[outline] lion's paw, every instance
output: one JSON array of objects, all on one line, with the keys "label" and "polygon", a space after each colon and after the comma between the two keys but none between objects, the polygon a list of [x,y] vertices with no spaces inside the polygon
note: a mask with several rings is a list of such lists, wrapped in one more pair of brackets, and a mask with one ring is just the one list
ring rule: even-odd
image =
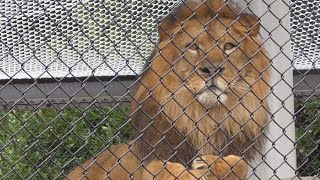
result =
[{"label": "lion's paw", "polygon": [[248,167],[247,163],[243,160],[242,161],[241,157],[231,155],[226,157],[222,157],[210,155],[206,155],[195,159],[192,164],[192,169],[197,170],[205,170],[206,172],[202,179],[206,179],[210,180],[223,178],[224,179],[228,180],[245,179],[247,174]]},{"label": "lion's paw", "polygon": [[203,157],[199,157],[193,160],[192,165],[192,169],[199,169],[204,170],[208,169],[210,164],[209,164],[215,156],[201,156]]},{"label": "lion's paw", "polygon": [[209,167],[211,165],[210,163],[214,156],[201,156],[203,157],[199,157],[193,160],[192,165],[192,169],[195,170],[200,170],[204,172],[204,174],[199,178],[202,180],[207,180],[212,179],[208,177],[210,176],[208,176],[210,172]]}]

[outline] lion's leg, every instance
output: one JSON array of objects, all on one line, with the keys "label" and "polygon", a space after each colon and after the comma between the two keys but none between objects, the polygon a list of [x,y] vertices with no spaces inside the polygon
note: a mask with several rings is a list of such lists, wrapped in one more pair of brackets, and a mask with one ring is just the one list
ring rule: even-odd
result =
[{"label": "lion's leg", "polygon": [[240,157],[232,155],[225,157],[206,155],[207,156],[202,156],[194,160],[192,166],[193,169],[204,169],[208,170],[206,175],[207,179],[211,179],[213,180],[218,179],[231,180],[235,180],[239,179],[243,180],[246,179],[248,170],[248,164],[243,160]]},{"label": "lion's leg", "polygon": [[[119,144],[101,153],[94,162],[94,159],[89,160],[81,166],[74,169],[67,177],[67,179],[75,180],[78,179],[128,179],[132,176],[136,179],[154,179],[154,176],[161,180],[180,179],[202,179],[213,180],[224,179],[229,180],[244,179],[246,178],[248,166],[240,157],[232,156],[223,157],[208,155],[195,159],[192,165],[193,169],[186,169],[182,164],[169,162],[165,163],[160,160],[154,160],[149,163],[145,169],[142,167],[139,168],[140,161],[130,151],[127,144]],[[117,161],[121,158],[121,162]]]},{"label": "lion's leg", "polygon": [[219,180],[222,179],[229,180],[246,179],[248,169],[248,165],[240,157],[236,156],[228,156],[222,158],[218,156],[207,155],[199,158],[195,159],[192,165],[192,169],[187,169],[182,165],[178,163],[173,163],[169,162],[165,163],[160,160],[155,160],[151,162],[148,165],[146,169],[143,173],[143,179],[152,179],[155,177],[160,180],[187,179]]},{"label": "lion's leg", "polygon": [[80,166],[77,167],[68,174],[66,178],[71,180],[88,179],[102,180],[103,179],[117,179],[126,180],[131,177],[135,177],[136,179],[140,179],[139,171],[136,170],[140,162],[136,156],[129,149],[127,144],[118,144],[104,151],[94,159],[92,158]]},{"label": "lion's leg", "polygon": [[193,180],[198,179],[206,179],[205,177],[206,171],[202,169],[200,170],[196,169],[192,170],[185,168],[182,164],[176,163],[166,162],[165,164],[163,161],[159,160],[155,160],[151,162],[147,165],[147,166],[143,171],[143,179],[145,179],[150,180],[155,178],[160,180],[164,180],[185,179]]}]

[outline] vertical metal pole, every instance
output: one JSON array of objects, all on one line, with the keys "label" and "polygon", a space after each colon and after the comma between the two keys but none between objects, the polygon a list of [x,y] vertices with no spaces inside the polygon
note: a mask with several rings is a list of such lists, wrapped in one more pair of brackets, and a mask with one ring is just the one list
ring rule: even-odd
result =
[{"label": "vertical metal pole", "polygon": [[253,13],[261,19],[261,36],[267,41],[266,46],[268,50],[270,58],[272,59],[272,87],[273,85],[271,97],[270,105],[273,116],[271,117],[270,130],[267,134],[268,140],[265,152],[264,151],[265,156],[252,163],[253,168],[250,179],[274,179],[291,178],[295,176],[296,162],[296,154],[294,146],[295,136],[295,126],[293,121],[294,101],[292,89],[293,85],[293,76],[291,60],[292,54],[290,40],[290,19],[289,0],[234,0],[241,8],[245,8]]}]

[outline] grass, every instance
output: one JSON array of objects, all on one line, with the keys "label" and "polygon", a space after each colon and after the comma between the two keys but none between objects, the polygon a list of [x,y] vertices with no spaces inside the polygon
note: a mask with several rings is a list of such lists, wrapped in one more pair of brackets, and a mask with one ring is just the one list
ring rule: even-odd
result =
[{"label": "grass", "polygon": [[[85,110],[66,108],[62,110],[50,109],[50,108],[32,111],[33,110],[0,110],[0,179],[63,179],[63,173],[69,172],[72,168],[88,159],[103,150],[104,148],[129,140],[132,133],[131,127],[126,124],[128,108],[93,108]],[[320,101],[313,101],[301,106],[301,103],[296,103],[296,110],[297,114],[296,123],[296,128],[298,171],[299,175],[304,176],[309,176],[319,174],[320,162]]]},{"label": "grass", "polygon": [[0,148],[1,152],[0,161],[0,179],[55,179],[53,178],[63,179],[62,173],[66,173],[79,163],[83,162],[90,157],[100,152],[104,147],[108,147],[119,143],[129,139],[132,131],[128,125],[123,127],[127,118],[127,108],[117,108],[113,109],[107,108],[102,109],[94,108],[84,111],[77,109],[71,109],[67,108],[60,111],[53,109],[45,109],[33,111],[31,110],[22,110],[0,111]]}]

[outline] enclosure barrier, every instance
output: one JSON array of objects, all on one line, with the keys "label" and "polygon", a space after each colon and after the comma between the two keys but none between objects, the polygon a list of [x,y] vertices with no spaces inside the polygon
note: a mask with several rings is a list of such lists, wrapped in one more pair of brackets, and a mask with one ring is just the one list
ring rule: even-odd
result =
[{"label": "enclosure barrier", "polygon": [[[157,56],[152,56],[152,50],[159,45],[159,35],[157,30],[165,16],[174,13],[174,8],[188,2],[179,0],[127,1],[109,0],[105,1],[91,0],[85,1],[71,0],[53,1],[41,0],[37,1],[5,0],[0,2],[0,179],[64,179],[71,170],[93,157],[94,161],[83,170],[83,177],[87,175],[89,169],[99,162],[99,156],[118,143],[134,144],[134,131],[140,130],[132,124],[134,112],[130,107],[130,102],[139,102],[141,107],[144,101],[138,101],[135,95],[137,87],[142,84],[141,74],[148,72]],[[271,80],[268,84],[269,94],[261,102],[268,98],[270,109],[268,123],[261,129],[266,130],[260,135],[266,137],[265,146],[254,160],[247,160],[244,152],[237,154],[247,162],[249,167],[247,179],[290,179],[306,177],[319,180],[320,172],[320,100],[319,96],[320,88],[320,50],[319,43],[320,13],[318,0],[291,1],[287,0],[229,0],[224,3],[238,9],[240,13],[250,13],[256,16],[260,25],[259,37],[267,50],[270,61]],[[216,151],[218,155],[225,156],[226,146]],[[159,110],[159,114],[165,114],[165,104]],[[168,72],[175,72],[173,63],[172,68],[159,79],[164,78]],[[193,0],[201,5],[208,3],[201,0]],[[123,156],[118,156],[117,163],[121,164]],[[113,169],[105,170],[106,178]],[[177,59],[182,59],[187,50],[182,50],[182,56]],[[252,63],[252,57],[248,57],[248,64]],[[227,58],[221,67],[231,59]],[[243,73],[244,67],[237,70]],[[175,124],[178,119],[171,119]],[[218,48],[217,44],[210,49]],[[236,106],[242,104],[241,99]],[[249,88],[246,94],[253,90]],[[191,8],[192,13],[197,12]]]}]

